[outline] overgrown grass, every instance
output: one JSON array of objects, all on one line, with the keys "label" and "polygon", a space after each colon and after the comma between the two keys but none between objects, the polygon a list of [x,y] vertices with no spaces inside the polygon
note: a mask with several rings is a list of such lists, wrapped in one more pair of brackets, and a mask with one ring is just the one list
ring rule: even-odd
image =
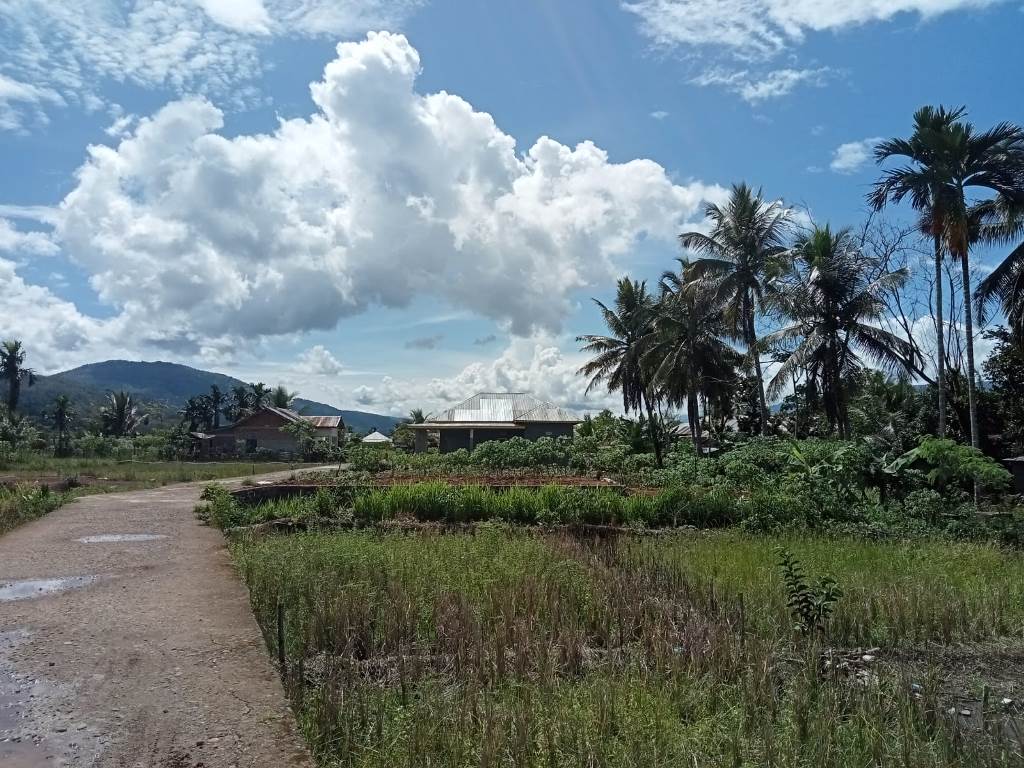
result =
[{"label": "overgrown grass", "polygon": [[67,501],[69,497],[67,493],[52,492],[49,488],[25,484],[12,487],[0,486],[0,536],[23,523],[28,522],[44,515],[57,508]]},{"label": "overgrown grass", "polygon": [[[893,544],[804,537],[767,540],[734,532],[649,538],[580,539],[482,526],[474,535],[346,533],[234,539],[231,546],[269,645],[275,651],[277,604],[284,605],[289,691],[306,735],[323,765],[335,766],[654,766],[701,765],[880,766],[1012,765],[1021,761],[1021,745],[996,728],[968,735],[946,714],[936,679],[910,680],[880,664],[866,678],[821,668],[821,648],[876,644],[888,648],[1019,636],[1024,626],[1024,561],[1017,555],[983,545]],[[789,548],[813,575],[833,576],[846,592],[825,635],[796,638],[777,567],[779,545]]]},{"label": "overgrown grass", "polygon": [[172,483],[209,481],[300,468],[307,465],[278,462],[162,462],[120,461],[110,458],[56,458],[51,456],[29,455],[0,466],[0,475],[26,481],[56,481],[68,478],[77,479],[81,484],[76,492],[105,492],[111,490],[127,490],[161,486]]}]

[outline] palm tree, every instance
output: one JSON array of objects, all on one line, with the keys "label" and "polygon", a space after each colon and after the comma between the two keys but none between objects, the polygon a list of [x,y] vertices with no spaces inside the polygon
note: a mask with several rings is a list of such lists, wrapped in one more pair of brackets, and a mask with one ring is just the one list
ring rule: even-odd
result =
[{"label": "palm tree", "polygon": [[71,404],[70,398],[65,395],[59,395],[53,402],[52,406],[44,415],[52,424],[57,434],[57,439],[55,450],[56,456],[65,456],[70,454],[70,429],[75,417]]},{"label": "palm tree", "polygon": [[235,422],[253,412],[253,401],[254,395],[249,385],[237,385],[232,388],[229,403],[224,409],[224,415],[230,422]]},{"label": "palm tree", "polygon": [[271,391],[263,382],[249,384],[251,392],[251,398],[250,402],[251,406],[254,410],[259,410],[265,407]]},{"label": "palm tree", "polygon": [[[969,255],[976,219],[972,213],[972,201],[968,200],[968,190],[974,188],[992,194],[997,198],[1017,199],[1021,192],[1021,166],[1024,161],[1024,129],[1010,123],[1000,123],[988,131],[979,132],[965,119],[966,109],[925,106],[914,114],[914,132],[910,139],[891,139],[878,145],[874,153],[879,163],[893,157],[903,157],[911,161],[908,165],[886,171],[867,198],[879,210],[890,200],[896,203],[908,197],[914,208],[923,213],[923,226],[932,237],[936,261],[937,305],[941,300],[941,259],[944,252],[960,260],[964,297],[964,319],[967,355],[968,401],[972,446],[977,447],[979,440],[977,418],[972,306]],[[940,436],[945,428],[944,368],[939,371]],[[944,366],[942,340],[942,306],[937,309],[936,331],[939,344],[938,364]]]},{"label": "palm tree", "polygon": [[[984,320],[987,302],[997,300],[1014,336],[1018,343],[1024,343],[1024,204],[1004,198],[982,206],[976,206],[975,214],[979,220],[978,239],[1001,245],[1018,243],[1003,260],[977,287],[975,298],[980,319]],[[1024,169],[1022,169],[1022,189],[1024,189]]]},{"label": "palm tree", "polygon": [[104,434],[119,437],[128,437],[137,434],[139,426],[146,422],[149,417],[139,413],[137,404],[132,395],[124,391],[108,393],[108,405],[101,410],[102,430]]},{"label": "palm tree", "polygon": [[277,385],[270,393],[270,397],[271,405],[278,408],[291,408],[294,399],[298,396],[298,392],[291,392],[283,385]]},{"label": "palm tree", "polygon": [[712,224],[711,233],[690,232],[680,235],[679,240],[683,247],[694,251],[701,256],[691,266],[692,279],[714,286],[714,303],[723,302],[726,317],[738,337],[742,338],[755,375],[758,391],[759,426],[762,434],[767,431],[768,411],[756,327],[756,311],[763,305],[767,282],[780,271],[780,258],[786,251],[784,244],[791,227],[791,214],[781,203],[763,201],[760,190],[754,191],[745,184],[733,185],[729,201],[723,206],[707,204],[705,214]]},{"label": "palm tree", "polygon": [[212,424],[213,429],[219,429],[220,425],[220,418],[222,413],[229,404],[229,397],[216,385],[211,385],[209,394],[207,396],[211,412]]},{"label": "palm tree", "polygon": [[0,344],[0,378],[5,379],[8,385],[8,390],[6,404],[9,413],[13,415],[16,410],[20,396],[22,383],[26,382],[28,386],[32,386],[36,379],[35,371],[24,367],[25,352],[21,341],[15,340],[7,340]]},{"label": "palm tree", "polygon": [[699,454],[702,448],[702,430],[699,396],[714,388],[715,383],[731,380],[740,357],[724,338],[729,334],[720,302],[705,300],[700,294],[707,286],[689,280],[689,262],[679,258],[680,272],[664,272],[661,281],[662,295],[660,300],[652,339],[645,354],[654,368],[655,378],[669,405],[678,406],[686,403],[691,435],[695,449]]},{"label": "palm tree", "polygon": [[804,371],[808,383],[820,388],[829,426],[843,437],[849,437],[848,384],[862,368],[864,357],[888,372],[905,372],[908,359],[916,362],[916,351],[910,343],[876,325],[884,316],[883,291],[901,286],[909,276],[907,271],[886,272],[873,279],[868,278],[877,265],[858,250],[850,231],[846,229],[833,233],[827,224],[799,237],[793,249],[794,265],[785,289],[777,292],[772,300],[780,313],[793,322],[766,336],[766,344],[794,343],[769,385],[769,395],[776,396],[798,371]]},{"label": "palm tree", "polygon": [[187,402],[179,413],[182,417],[182,421],[189,423],[189,431],[195,431],[201,427],[204,431],[210,429],[212,424],[212,415],[208,396],[204,395],[200,395],[188,398]]},{"label": "palm tree", "polygon": [[408,418],[408,422],[414,424],[420,424],[426,422],[426,415],[421,408],[415,408],[410,411]]},{"label": "palm tree", "polygon": [[581,351],[595,354],[594,358],[579,369],[578,373],[590,377],[587,392],[603,383],[609,391],[621,391],[625,412],[645,410],[647,414],[647,423],[658,466],[662,466],[662,454],[654,408],[655,395],[652,375],[644,359],[645,346],[654,328],[655,311],[653,299],[647,291],[645,282],[621,278],[617,283],[615,306],[613,310],[595,298],[610,335],[580,335],[576,341],[583,344]]}]

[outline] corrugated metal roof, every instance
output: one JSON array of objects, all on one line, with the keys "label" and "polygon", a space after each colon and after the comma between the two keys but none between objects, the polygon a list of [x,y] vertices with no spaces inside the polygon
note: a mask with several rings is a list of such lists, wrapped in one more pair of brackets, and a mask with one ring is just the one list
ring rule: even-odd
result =
[{"label": "corrugated metal roof", "polygon": [[577,422],[581,419],[574,413],[526,393],[479,393],[463,402],[442,412],[429,420],[430,423],[441,422],[470,422],[476,424],[499,422],[507,423],[512,422]]},{"label": "corrugated metal roof", "polygon": [[300,417],[311,423],[317,428],[339,428],[342,422],[342,416],[311,416],[307,415]]}]

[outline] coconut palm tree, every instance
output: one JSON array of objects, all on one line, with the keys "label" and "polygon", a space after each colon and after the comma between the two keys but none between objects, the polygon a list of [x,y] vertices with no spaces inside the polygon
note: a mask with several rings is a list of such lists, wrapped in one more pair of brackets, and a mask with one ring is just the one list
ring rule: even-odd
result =
[{"label": "coconut palm tree", "polygon": [[58,395],[49,409],[43,414],[51,423],[57,434],[55,452],[57,456],[67,456],[70,452],[70,430],[75,417],[70,398],[65,395]]},{"label": "coconut palm tree", "polygon": [[420,424],[426,422],[426,415],[421,408],[415,408],[410,411],[407,421],[413,424]]},{"label": "coconut palm tree", "polygon": [[211,385],[209,394],[206,397],[208,398],[211,411],[213,429],[219,429],[220,425],[220,419],[223,412],[228,406],[230,401],[228,395],[221,390],[218,385]]},{"label": "coconut palm tree", "polygon": [[270,397],[271,391],[263,382],[249,384],[251,395],[250,405],[255,410],[259,410],[265,407],[269,397]]},{"label": "coconut palm tree", "polygon": [[231,422],[235,422],[247,415],[253,412],[253,402],[254,396],[250,385],[237,385],[232,388],[229,400],[223,411],[226,418]]},{"label": "coconut palm tree", "polygon": [[[997,300],[1015,339],[1020,343],[1024,343],[1024,203],[1018,204],[1011,200],[1005,198],[976,206],[975,215],[979,221],[978,239],[997,245],[1016,245],[997,267],[979,283],[975,293],[975,298],[980,320],[984,321],[987,303]],[[1022,188],[1024,188],[1024,171],[1022,171]]]},{"label": "coconut palm tree", "polygon": [[285,385],[277,385],[270,393],[270,402],[272,406],[279,408],[291,408],[294,400],[298,395],[298,392],[292,392],[286,389]]},{"label": "coconut palm tree", "polygon": [[668,404],[677,407],[686,404],[691,437],[698,454],[702,448],[702,430],[699,396],[714,388],[716,382],[731,380],[741,359],[726,340],[729,330],[723,315],[721,303],[706,299],[707,286],[690,280],[689,262],[679,258],[680,272],[665,272],[661,279],[662,296],[657,306],[657,314],[651,339],[645,354],[654,370],[655,379]]},{"label": "coconut palm tree", "polygon": [[692,279],[714,286],[714,303],[722,302],[726,318],[738,336],[742,338],[755,375],[758,391],[759,427],[763,434],[767,429],[768,413],[756,326],[756,314],[762,307],[768,281],[781,270],[780,257],[786,252],[785,243],[791,228],[791,213],[781,203],[764,201],[760,190],[755,191],[745,184],[733,185],[729,200],[723,205],[707,204],[705,214],[712,224],[711,233],[689,232],[679,236],[682,246],[695,252],[700,257],[691,264]]},{"label": "coconut palm tree", "polygon": [[648,292],[645,282],[621,278],[617,283],[614,310],[595,298],[610,335],[580,335],[576,341],[582,344],[581,351],[594,354],[593,358],[577,372],[590,378],[587,393],[603,383],[609,392],[621,391],[625,413],[642,409],[647,412],[647,423],[658,466],[662,466],[662,451],[654,409],[656,397],[651,369],[645,362],[645,347],[654,328],[655,302]]},{"label": "coconut palm tree", "polygon": [[148,420],[148,416],[141,414],[136,402],[130,393],[123,391],[108,393],[108,403],[101,411],[102,430],[104,434],[117,437],[129,437],[137,434],[139,427]]},{"label": "coconut palm tree", "polygon": [[211,429],[212,421],[209,400],[206,395],[199,395],[188,398],[185,405],[179,412],[183,423],[187,422],[189,426],[189,431],[194,431],[201,428],[205,430]]},{"label": "coconut palm tree", "polygon": [[35,371],[29,368],[24,367],[25,352],[20,340],[7,340],[0,343],[0,378],[6,379],[8,388],[6,401],[8,412],[13,415],[16,410],[20,396],[22,382],[32,387],[36,379]]},{"label": "coconut palm tree", "polygon": [[[994,198],[1019,199],[1021,184],[1021,166],[1024,162],[1024,128],[1005,122],[981,133],[966,119],[966,109],[925,106],[914,114],[914,132],[910,139],[893,139],[879,143],[874,153],[879,163],[893,157],[907,158],[910,164],[884,172],[867,199],[879,210],[889,201],[898,202],[907,197],[917,211],[922,211],[925,229],[932,237],[936,260],[936,287],[941,286],[940,258],[945,253],[960,260],[964,297],[964,322],[966,339],[969,417],[972,446],[977,447],[979,439],[977,417],[972,304],[969,256],[976,219],[972,211],[974,202],[967,197],[972,189]],[[945,428],[944,375],[939,384],[940,410],[940,433]],[[943,365],[941,312],[938,308],[936,330],[940,345],[938,363]]]},{"label": "coconut palm tree", "polygon": [[911,344],[877,325],[885,315],[882,292],[902,285],[908,277],[908,271],[886,272],[872,279],[865,276],[876,271],[870,259],[859,251],[849,229],[833,232],[826,224],[798,237],[793,249],[794,265],[790,275],[773,297],[773,306],[792,323],[765,336],[765,342],[771,344],[794,343],[769,385],[769,394],[776,397],[798,371],[804,371],[809,384],[820,390],[828,423],[842,437],[849,437],[848,384],[863,367],[865,359],[887,372],[906,372],[907,360],[916,361],[916,352]]}]

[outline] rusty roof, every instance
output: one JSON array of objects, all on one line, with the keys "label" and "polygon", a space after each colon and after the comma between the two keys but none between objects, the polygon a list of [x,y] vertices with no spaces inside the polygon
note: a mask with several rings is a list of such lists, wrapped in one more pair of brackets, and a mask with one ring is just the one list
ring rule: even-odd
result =
[{"label": "rusty roof", "polygon": [[339,428],[342,423],[342,416],[319,416],[303,415],[302,418],[311,423],[317,428],[328,428],[332,429]]}]

